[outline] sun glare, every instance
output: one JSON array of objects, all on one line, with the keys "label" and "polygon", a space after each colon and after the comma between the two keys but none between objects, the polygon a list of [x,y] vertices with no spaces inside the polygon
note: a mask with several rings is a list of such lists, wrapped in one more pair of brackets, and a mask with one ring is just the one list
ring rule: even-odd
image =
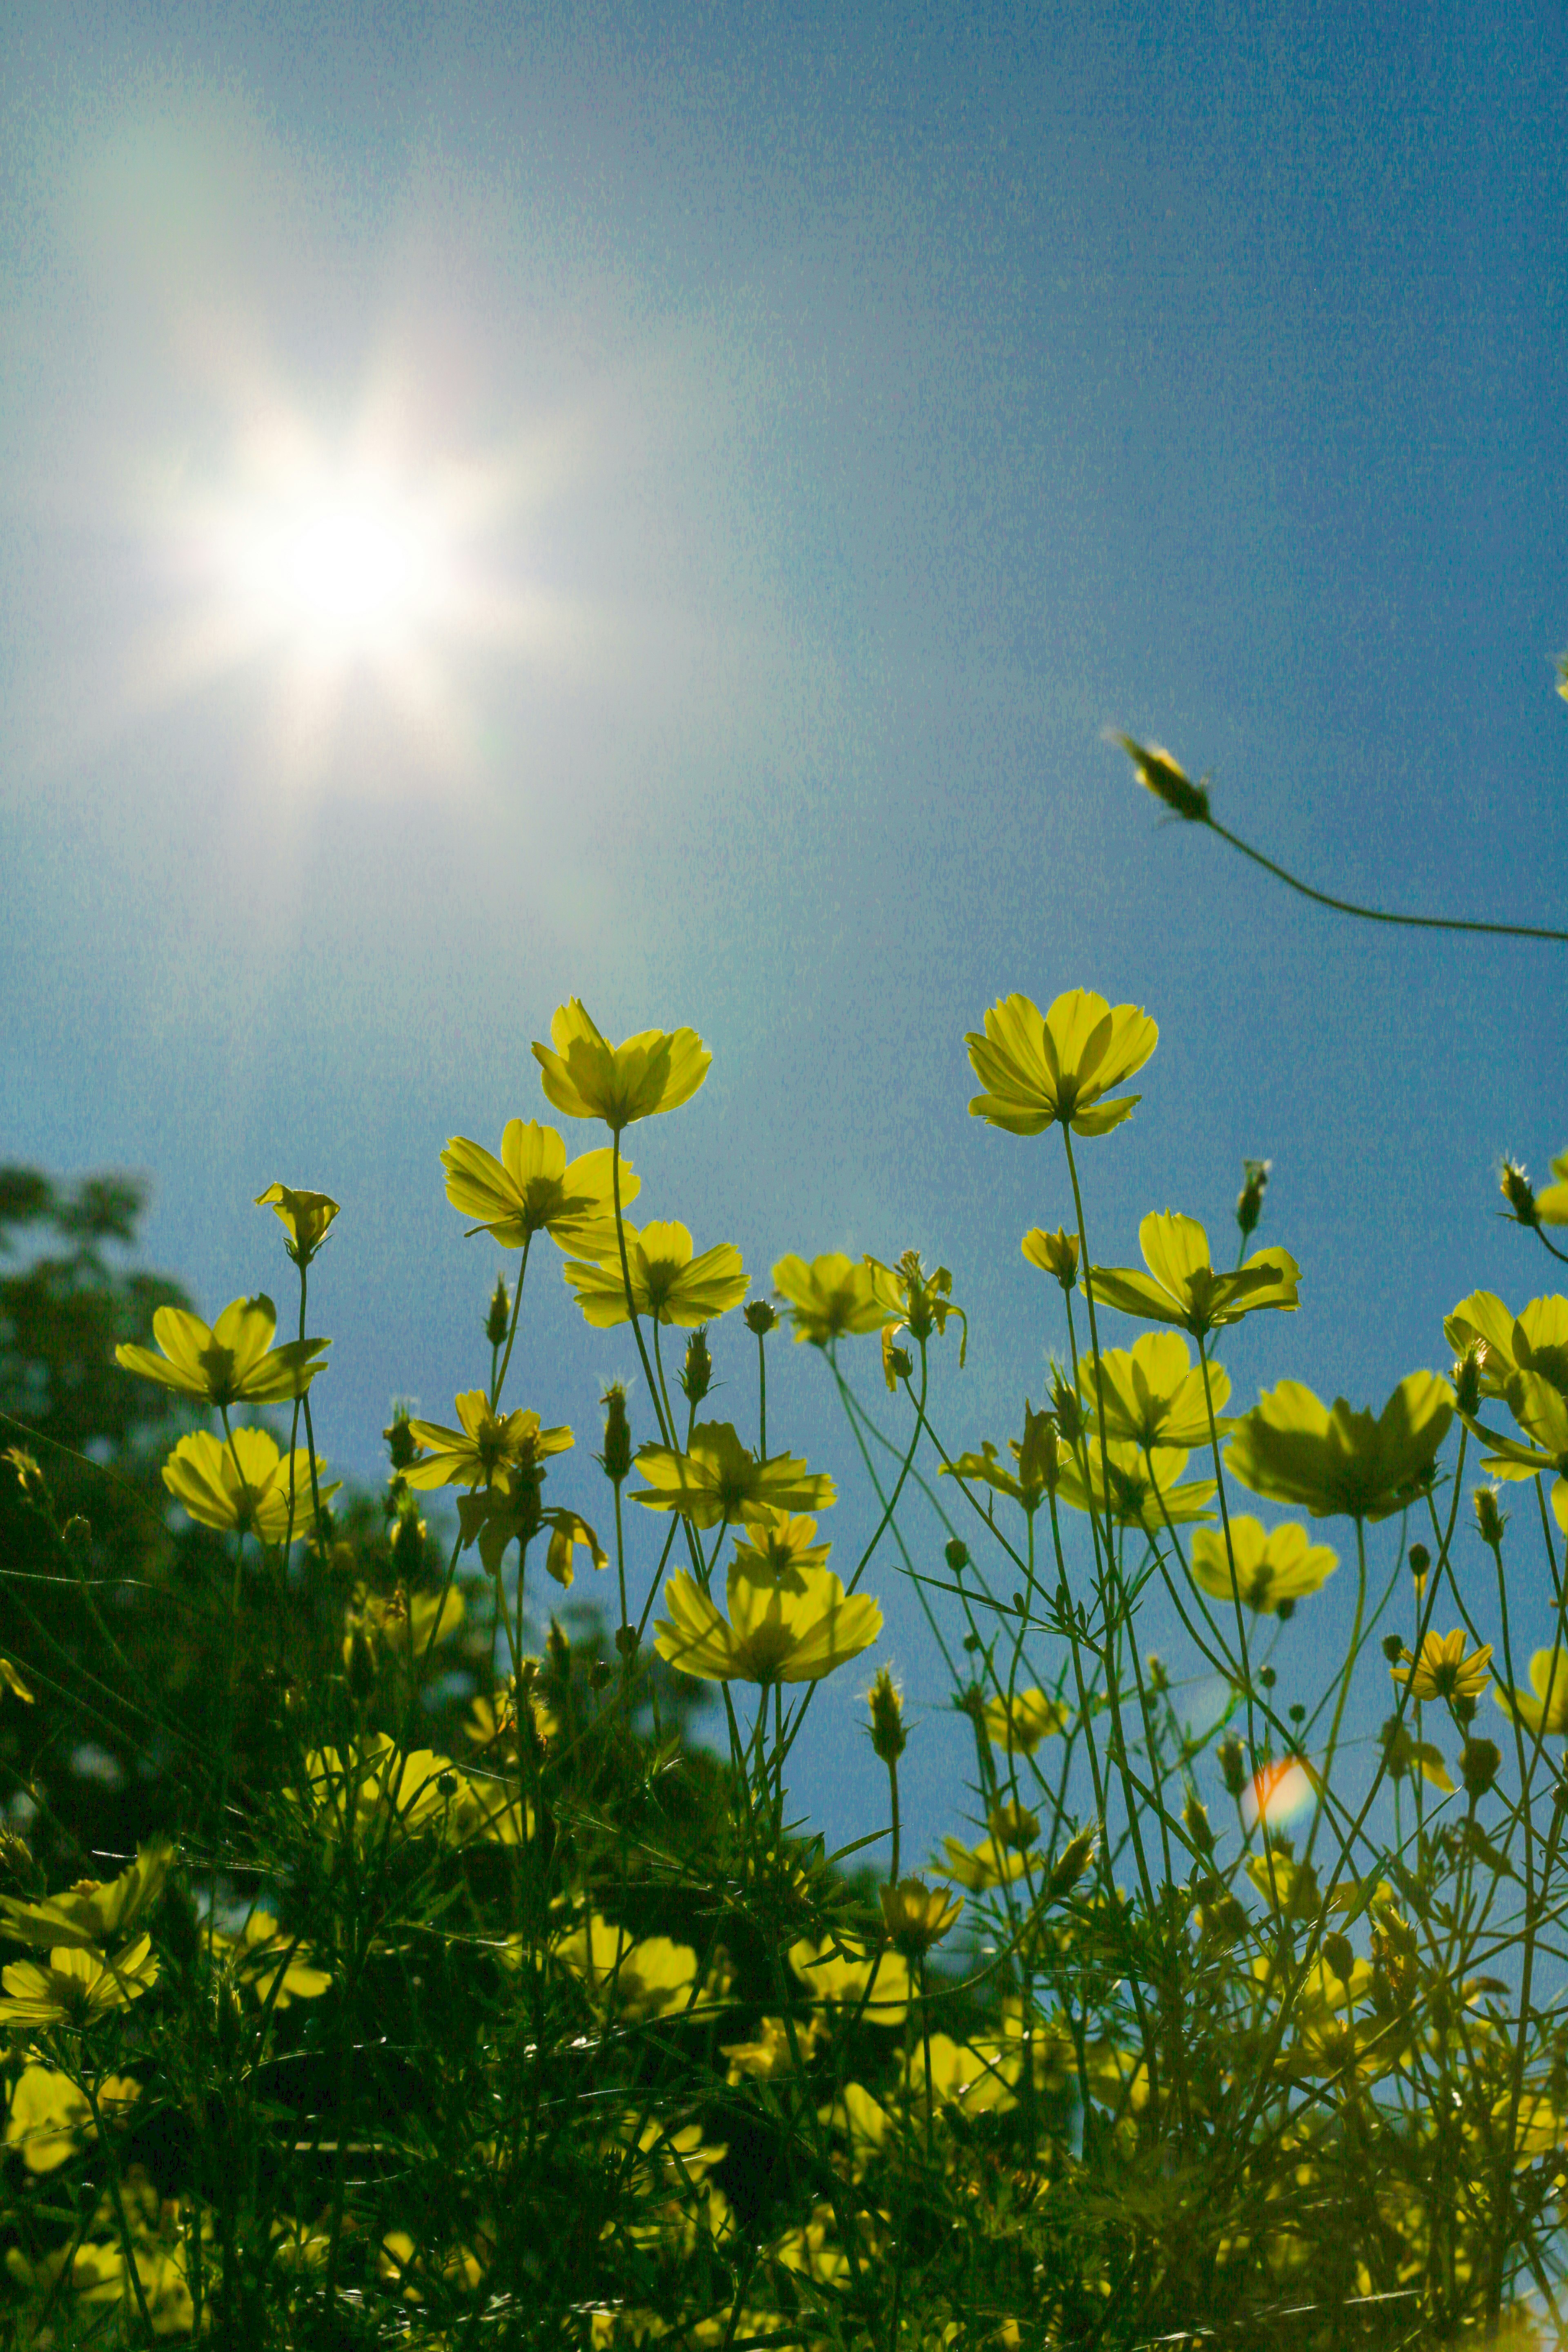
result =
[{"label": "sun glare", "polygon": [[410,495],[387,483],[335,482],[328,478],[284,496],[244,501],[216,523],[217,563],[262,635],[298,640],[302,652],[352,660],[391,654],[419,627],[438,623],[449,586],[450,551],[438,516],[423,510]]}]

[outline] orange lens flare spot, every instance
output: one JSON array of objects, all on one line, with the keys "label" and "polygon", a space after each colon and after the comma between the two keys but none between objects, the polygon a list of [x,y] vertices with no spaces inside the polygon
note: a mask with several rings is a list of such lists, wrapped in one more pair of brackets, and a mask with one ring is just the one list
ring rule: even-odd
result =
[{"label": "orange lens flare spot", "polygon": [[1317,1781],[1311,1767],[1301,1758],[1288,1758],[1262,1765],[1242,1797],[1242,1809],[1247,1826],[1280,1827],[1310,1809],[1317,1796]]}]

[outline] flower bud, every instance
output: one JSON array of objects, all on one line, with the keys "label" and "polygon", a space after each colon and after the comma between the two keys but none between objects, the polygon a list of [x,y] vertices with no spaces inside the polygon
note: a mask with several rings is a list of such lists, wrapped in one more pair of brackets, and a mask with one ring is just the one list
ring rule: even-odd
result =
[{"label": "flower bud", "polygon": [[1431,1563],[1430,1554],[1425,1544],[1418,1541],[1411,1545],[1407,1556],[1407,1563],[1411,1572],[1417,1580],[1424,1579],[1429,1570]]},{"label": "flower bud", "polygon": [[969,1564],[970,1557],[968,1548],[961,1538],[954,1537],[949,1540],[944,1549],[944,1559],[948,1567],[956,1576]]},{"label": "flower bud", "polygon": [[1149,1688],[1155,1695],[1164,1694],[1169,1689],[1169,1675],[1165,1662],[1158,1653],[1150,1652],[1145,1660],[1145,1664]]},{"label": "flower bud", "polygon": [[1081,1402],[1077,1391],[1068,1381],[1058,1370],[1053,1377],[1052,1411],[1063,1441],[1070,1446],[1079,1444],[1086,1430],[1086,1418]]},{"label": "flower bud", "polygon": [[1463,1693],[1458,1693],[1449,1701],[1450,1713],[1462,1729],[1473,1722],[1477,1710],[1477,1702],[1474,1697]]},{"label": "flower bud", "polygon": [[1051,1901],[1060,1899],[1080,1880],[1091,1864],[1098,1841],[1098,1828],[1091,1825],[1075,1835],[1062,1850],[1049,1874],[1045,1890],[1045,1900]]},{"label": "flower bud", "polygon": [[563,1681],[570,1676],[572,1659],[572,1645],[568,1635],[558,1619],[552,1617],[547,1637],[547,1646],[551,1665],[556,1675]]},{"label": "flower bud", "polygon": [[1271,1160],[1244,1160],[1244,1183],[1236,1203],[1236,1221],[1242,1234],[1248,1237],[1256,1229],[1260,1218],[1263,1197],[1268,1183],[1271,1169]]},{"label": "flower bud", "polygon": [[1351,1984],[1355,1962],[1353,1948],[1346,1935],[1336,1932],[1323,1937],[1322,1949],[1323,1959],[1334,1977],[1342,1984]]},{"label": "flower bud", "polygon": [[889,1389],[897,1380],[910,1380],[914,1368],[914,1360],[909,1350],[890,1341],[884,1349],[884,1366],[889,1377]]},{"label": "flower bud", "polygon": [[1505,1160],[1500,1174],[1500,1186],[1514,1220],[1526,1227],[1538,1226],[1540,1220],[1533,1189],[1521,1164]]},{"label": "flower bud", "polygon": [[510,1320],[510,1303],[504,1276],[498,1276],[496,1286],[490,1301],[485,1326],[485,1337],[492,1349],[500,1348],[506,1340]]},{"label": "flower bud", "polygon": [[1039,1830],[1038,1816],[1022,1802],[1009,1801],[993,1808],[987,1815],[987,1827],[994,1841],[1000,1847],[1025,1850],[1037,1840]]},{"label": "flower bud", "polygon": [[625,1387],[615,1381],[603,1392],[601,1402],[605,1416],[603,1449],[598,1458],[605,1475],[617,1486],[629,1475],[632,1455]]},{"label": "flower bud", "polygon": [[1495,1549],[1501,1542],[1506,1519],[1500,1511],[1496,1493],[1492,1488],[1482,1486],[1474,1490],[1473,1503],[1479,1532],[1484,1543]]},{"label": "flower bud", "polygon": [[638,1629],[629,1624],[625,1624],[616,1629],[615,1639],[616,1650],[623,1659],[632,1660],[636,1658],[639,1644]]},{"label": "flower bud", "polygon": [[1294,1616],[1297,1602],[1293,1597],[1287,1595],[1277,1603],[1275,1612],[1278,1623],[1283,1624],[1289,1622]]},{"label": "flower bud", "polygon": [[884,1666],[878,1673],[868,1693],[871,1738],[874,1752],[885,1764],[895,1764],[908,1743],[903,1722],[901,1696],[889,1671]]},{"label": "flower bud", "polygon": [[1173,813],[1187,821],[1209,823],[1209,806],[1206,790],[1202,782],[1194,783],[1167,750],[1156,745],[1144,745],[1123,734],[1113,733],[1111,739],[1118,742],[1131,760],[1138,782]]},{"label": "flower bud", "polygon": [[1205,1809],[1194,1791],[1190,1790],[1184,1807],[1183,1819],[1191,1844],[1200,1854],[1206,1856],[1212,1853],[1215,1844],[1215,1835]]},{"label": "flower bud", "polygon": [[1239,1798],[1246,1784],[1247,1777],[1245,1753],[1239,1738],[1233,1734],[1221,1740],[1216,1749],[1216,1758],[1224,1787],[1232,1798]]},{"label": "flower bud", "polygon": [[19,1445],[6,1449],[4,1458],[12,1465],[19,1484],[23,1496],[30,1503],[40,1505],[47,1500],[47,1486],[39,1465],[34,1457]]},{"label": "flower bud", "polygon": [[89,1521],[79,1514],[75,1514],[67,1520],[61,1531],[61,1538],[68,1551],[79,1559],[84,1557],[90,1544],[92,1532]]},{"label": "flower bud", "polygon": [[679,1376],[680,1386],[689,1402],[694,1406],[700,1402],[708,1394],[712,1380],[712,1362],[708,1345],[706,1326],[700,1326],[691,1335],[688,1342],[683,1368]]},{"label": "flower bud", "polygon": [[417,1448],[412,1434],[407,1407],[400,1402],[394,1405],[392,1423],[383,1431],[394,1473],[400,1473],[408,1467],[415,1458]]},{"label": "flower bud", "polygon": [[1470,1348],[1455,1364],[1452,1378],[1458,1410],[1462,1415],[1473,1415],[1479,1408],[1480,1394],[1480,1352],[1479,1348]]},{"label": "flower bud", "polygon": [[374,1696],[377,1678],[377,1664],[374,1645],[363,1626],[355,1626],[345,1641],[343,1647],[347,1681],[350,1693],[356,1704],[363,1705]]},{"label": "flower bud", "polygon": [[1416,1760],[1416,1748],[1413,1736],[1396,1716],[1385,1719],[1378,1737],[1384,1751],[1387,1778],[1397,1785],[1409,1774]]},{"label": "flower bud", "polygon": [[1079,1255],[1079,1237],[1061,1227],[1052,1234],[1037,1227],[1025,1236],[1021,1245],[1026,1258],[1057,1279],[1065,1294],[1070,1293],[1077,1286]]},{"label": "flower bud", "polygon": [[1266,1690],[1272,1690],[1276,1685],[1278,1679],[1277,1670],[1270,1664],[1265,1663],[1257,1669],[1257,1679],[1260,1686]]},{"label": "flower bud", "polygon": [[1461,1757],[1461,1775],[1468,1793],[1473,1798],[1479,1798],[1491,1789],[1496,1780],[1501,1761],[1499,1747],[1489,1739],[1481,1738],[1467,1739]]},{"label": "flower bud", "polygon": [[1395,1633],[1391,1633],[1384,1637],[1382,1643],[1383,1654],[1391,1665],[1396,1664],[1408,1654],[1402,1637]]},{"label": "flower bud", "polygon": [[743,1309],[743,1319],[748,1328],[761,1339],[776,1328],[779,1319],[776,1311],[768,1300],[758,1298],[748,1303]]}]

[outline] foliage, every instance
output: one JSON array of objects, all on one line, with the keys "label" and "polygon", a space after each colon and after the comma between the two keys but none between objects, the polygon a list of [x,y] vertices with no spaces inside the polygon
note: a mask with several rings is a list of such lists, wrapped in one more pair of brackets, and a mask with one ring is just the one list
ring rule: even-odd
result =
[{"label": "foliage", "polygon": [[[2,1856],[5,2293],[17,2342],[58,2346],[204,2335],[237,2346],[1131,2346],[1193,2340],[1391,2347],[1560,2327],[1568,2124],[1560,1647],[1517,1656],[1510,1597],[1533,1577],[1562,1616],[1568,1513],[1568,1301],[1460,1298],[1452,1377],[1417,1370],[1373,1412],[1284,1379],[1239,1415],[1213,1347],[1251,1313],[1288,1334],[1302,1271],[1282,1247],[1253,1248],[1268,1168],[1248,1163],[1232,1267],[1188,1217],[1146,1218],[1141,1270],[1096,1262],[1079,1161],[1126,1122],[1158,1034],[1148,1013],[1074,989],[1045,1010],[1010,995],[969,1039],[979,1118],[1047,1158],[1071,1222],[1022,1237],[1059,1356],[1012,1437],[960,1443],[942,1423],[970,1330],[950,1272],[918,1259],[780,1258],[773,1294],[838,1398],[878,1514],[863,1555],[830,1570],[835,1478],[770,1438],[767,1370],[781,1317],[724,1243],[700,1253],[677,1222],[629,1223],[625,1129],[689,1101],[710,1059],[689,1029],[609,1043],[574,999],[535,1050],[548,1102],[610,1136],[579,1156],[536,1121],[442,1153],[449,1199],[511,1255],[484,1327],[489,1361],[446,1420],[392,1420],[385,1495],[342,1497],[316,1450],[310,1400],[328,1344],[307,1334],[312,1272],[341,1211],[328,1194],[268,1187],[299,1288],[296,1336],[259,1296],[204,1324],[171,1286],[110,1269],[140,1206],[129,1188],[0,1179],[0,1230],[54,1237],[0,1286],[0,1406],[15,1425],[0,1506],[0,1743],[12,1801]],[[898,1775],[912,1731],[886,1668],[870,1683],[865,1727],[888,1807],[836,1858],[790,1814],[788,1768],[821,1683],[874,1643],[894,1553],[913,1568],[973,1751],[973,1811],[924,1873],[907,1868]],[[652,1424],[637,1444],[623,1390],[607,1388],[598,1452],[505,1391],[532,1256],[552,1244],[590,1328],[630,1327]],[[1343,1552],[1355,1586],[1352,1637],[1314,1696],[1283,1703],[1312,1669],[1296,1634]],[[722,1318],[756,1370],[754,1426],[706,1418]],[[1390,1710],[1371,1756],[1341,1742],[1352,1685],[1371,1675]],[[1178,1674],[1147,1645],[1152,1595],[1167,1594],[1191,1651]],[[1510,1169],[1504,1192],[1523,1237],[1551,1249],[1548,1210]],[[562,1598],[580,1575],[607,1595],[614,1638]],[[689,1736],[704,1688],[723,1715],[717,1755]],[[1222,1695],[1205,1720],[1183,1698],[1186,1666]],[[1328,1526],[1241,1510],[1242,1491]],[[1465,1503],[1472,1448],[1494,1477]],[[672,1379],[663,1335],[689,1332]]]}]

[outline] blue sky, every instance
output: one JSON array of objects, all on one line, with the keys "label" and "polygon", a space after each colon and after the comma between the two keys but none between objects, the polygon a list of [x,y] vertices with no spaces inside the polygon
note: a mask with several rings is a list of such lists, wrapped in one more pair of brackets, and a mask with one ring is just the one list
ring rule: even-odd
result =
[{"label": "blue sky", "polygon": [[[612,1032],[689,1022],[715,1053],[698,1102],[631,1138],[647,1209],[740,1244],[760,1286],[784,1250],[921,1248],[949,1265],[973,1326],[969,1370],[942,1379],[946,1428],[1004,1441],[1063,1337],[1017,1236],[1066,1213],[1058,1146],[1021,1144],[969,1121],[963,1036],[998,993],[1084,985],[1149,1006],[1163,1030],[1135,1122],[1092,1150],[1089,1211],[1098,1255],[1127,1261],[1144,1208],[1180,1207],[1225,1229],[1246,1153],[1275,1160],[1266,1231],[1300,1261],[1303,1305],[1227,1351],[1240,1400],[1285,1374],[1364,1402],[1443,1353],[1441,1316],[1478,1283],[1519,1300],[1552,1285],[1493,1210],[1502,1152],[1540,1166],[1566,1142],[1563,950],[1367,931],[1310,909],[1156,813],[1100,736],[1110,722],[1171,743],[1237,829],[1324,887],[1417,910],[1563,921],[1568,717],[1552,681],[1568,631],[1568,236],[1560,135],[1568,35],[1551,7],[969,10],[50,7],[13,15],[0,163],[0,796],[5,832],[0,1149],[55,1169],[142,1168],[156,1185],[147,1245],[208,1307],[289,1274],[251,1196],[274,1176],[333,1191],[346,1209],[318,1286],[335,1355],[319,1423],[333,1463],[370,1476],[394,1391],[437,1410],[480,1371],[477,1323],[495,1265],[441,1199],[439,1145],[542,1110],[527,1047],[571,992]],[[289,431],[332,461],[374,418],[393,436],[405,481],[459,511],[467,598],[389,663],[353,662],[321,686],[298,633],[238,644],[196,526],[229,512],[257,436]],[[593,1503],[594,1395],[630,1345],[587,1341],[547,1264],[524,1339],[521,1393],[581,1432],[561,1498]],[[889,1569],[871,1579],[922,1725],[908,1776],[923,1832],[952,1825],[964,1763],[912,1602]],[[853,1834],[874,1784],[848,1675],[825,1691],[796,1788],[835,1834]],[[840,1546],[866,1522],[850,1446],[808,1350],[777,1360],[770,1427],[841,1476]],[[1331,1656],[1350,1604],[1331,1588],[1310,1641]],[[744,1424],[742,1334],[713,1344]]]}]

